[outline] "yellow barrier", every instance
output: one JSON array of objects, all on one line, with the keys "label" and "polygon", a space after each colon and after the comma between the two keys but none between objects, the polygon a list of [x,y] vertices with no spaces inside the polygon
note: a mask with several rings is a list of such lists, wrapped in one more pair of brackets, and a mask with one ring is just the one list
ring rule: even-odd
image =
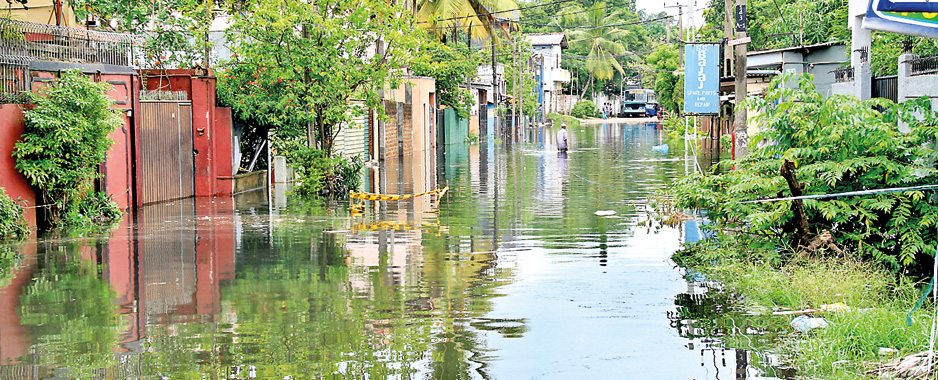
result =
[{"label": "yellow barrier", "polygon": [[370,201],[394,201],[410,199],[431,194],[438,194],[440,198],[448,191],[448,187],[432,190],[424,193],[404,195],[390,195],[370,193],[361,193],[350,191],[349,196],[350,198]]}]

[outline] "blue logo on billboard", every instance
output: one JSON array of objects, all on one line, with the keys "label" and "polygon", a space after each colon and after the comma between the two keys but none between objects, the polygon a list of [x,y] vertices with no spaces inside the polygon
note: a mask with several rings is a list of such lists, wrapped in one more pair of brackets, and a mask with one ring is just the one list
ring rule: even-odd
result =
[{"label": "blue logo on billboard", "polygon": [[685,79],[684,112],[690,114],[719,114],[719,44],[701,44],[699,45],[685,45]]}]

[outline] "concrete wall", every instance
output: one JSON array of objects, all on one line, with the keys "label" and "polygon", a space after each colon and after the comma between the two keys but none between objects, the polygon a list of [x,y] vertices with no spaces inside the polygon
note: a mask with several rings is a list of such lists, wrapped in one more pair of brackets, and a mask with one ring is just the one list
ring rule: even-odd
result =
[{"label": "concrete wall", "polygon": [[917,57],[911,54],[903,54],[898,59],[898,76],[897,80],[898,90],[898,101],[900,102],[925,96],[931,99],[932,110],[938,111],[938,74],[918,75],[913,76],[911,72],[911,63],[907,61]]}]

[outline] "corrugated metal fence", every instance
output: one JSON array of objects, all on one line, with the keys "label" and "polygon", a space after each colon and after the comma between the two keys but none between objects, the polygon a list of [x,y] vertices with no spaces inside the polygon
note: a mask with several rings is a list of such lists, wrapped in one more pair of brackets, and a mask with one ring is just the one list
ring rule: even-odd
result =
[{"label": "corrugated metal fence", "polygon": [[191,102],[141,100],[141,121],[138,133],[137,160],[136,164],[137,176],[137,204],[142,205],[194,196],[193,134],[192,129],[192,109]]}]

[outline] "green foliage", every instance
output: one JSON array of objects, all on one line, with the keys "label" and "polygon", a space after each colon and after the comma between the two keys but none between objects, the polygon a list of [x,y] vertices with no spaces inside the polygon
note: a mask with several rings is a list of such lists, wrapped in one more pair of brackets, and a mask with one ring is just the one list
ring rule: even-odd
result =
[{"label": "green foliage", "polygon": [[[846,28],[848,2],[843,0],[795,0],[789,1],[767,0],[749,0],[747,10],[748,29],[747,35],[753,39],[749,46],[749,51],[765,50],[804,45],[809,45],[832,41],[848,41],[850,37],[849,32]],[[723,0],[711,0],[711,7],[704,11],[706,23],[700,30],[700,36],[705,40],[715,40],[724,37],[724,27],[725,9]]]},{"label": "green foliage", "polygon": [[22,140],[16,143],[13,155],[16,159],[16,167],[32,184],[40,189],[45,203],[50,204],[49,211],[52,226],[60,223],[62,217],[79,207],[92,190],[93,181],[102,176],[97,167],[107,159],[107,152],[113,141],[108,137],[111,132],[122,125],[123,121],[119,111],[109,109],[114,103],[107,95],[110,85],[106,83],[96,83],[79,72],[64,72],[55,82],[40,89],[39,93],[31,95],[36,108],[25,112],[26,126]]},{"label": "green foliage", "polygon": [[[82,232],[82,230],[92,226],[102,226],[109,227],[121,221],[122,217],[122,212],[118,205],[104,192],[92,192],[91,194],[80,201],[76,207],[69,208],[62,219],[61,225],[73,232]],[[89,231],[96,231],[100,229],[92,227]]]},{"label": "green foliage", "polygon": [[[227,35],[235,54],[219,81],[219,96],[223,103],[231,106],[237,119],[255,122],[247,128],[276,128],[276,138],[282,142],[297,140],[315,142],[314,146],[330,154],[335,137],[352,118],[365,113],[365,108],[353,105],[352,100],[361,100],[366,108],[382,110],[377,92],[389,84],[393,87],[400,85],[400,70],[393,70],[411,61],[419,36],[410,13],[403,10],[403,3],[392,4],[382,0],[318,0],[312,1],[287,0],[276,2],[248,2],[242,11],[233,13]],[[383,48],[384,54],[375,57],[372,50],[376,46]]]},{"label": "green foliage", "polygon": [[576,103],[571,111],[571,116],[580,119],[595,117],[599,117],[600,116],[596,110],[596,104],[589,100],[581,100]]},{"label": "green foliage", "polygon": [[[780,329],[779,338],[773,340],[765,350],[781,354],[784,361],[794,366],[799,374],[807,378],[842,379],[868,378],[864,373],[870,369],[870,363],[882,362],[886,358],[879,355],[879,347],[896,349],[902,356],[927,350],[931,310],[919,310],[913,314],[913,326],[905,326],[905,316],[912,307],[918,294],[915,283],[896,277],[878,265],[847,260],[821,260],[786,266],[783,270],[741,257],[705,267],[708,278],[719,281],[751,310],[794,310],[817,309],[826,304],[841,303],[852,309],[847,312],[830,312],[819,315],[829,321],[829,327],[805,333],[793,332],[788,325],[795,316],[764,317],[782,320],[773,330]],[[738,342],[734,347],[749,348],[748,342],[759,337],[761,333],[729,340]]]},{"label": "green foliage", "polygon": [[214,17],[216,1],[196,0],[129,1],[99,0],[70,0],[69,2],[78,19],[84,19],[89,16],[102,20],[101,24],[104,30],[142,35],[144,39],[140,45],[135,47],[137,54],[134,64],[146,68],[189,68],[202,62],[206,46],[212,46],[204,38],[211,21],[206,15],[206,7],[209,7],[209,17]]},{"label": "green foliage", "polygon": [[28,234],[30,229],[25,220],[23,207],[19,203],[12,199],[4,193],[0,187],[0,240],[10,237],[23,236]]},{"label": "green foliage", "polygon": [[433,39],[425,39],[421,45],[421,49],[410,63],[410,70],[414,75],[433,77],[436,82],[436,93],[440,104],[453,108],[461,118],[466,119],[470,117],[470,108],[475,104],[468,90],[458,88],[460,84],[465,86],[468,78],[474,77],[483,51],[476,50],[474,56],[470,58],[470,53],[442,43]]},{"label": "green foliage", "polygon": [[431,32],[439,39],[445,41],[448,30],[462,29],[472,33],[472,37],[491,40],[504,35],[498,27],[497,20],[506,19],[517,20],[513,12],[503,12],[519,8],[513,0],[420,0],[417,4],[416,19],[420,21],[422,26]]},{"label": "green foliage", "polygon": [[[513,97],[517,95],[519,87],[522,99],[521,106],[521,111],[526,115],[532,115],[536,113],[538,105],[536,89],[537,83],[533,75],[529,70],[529,66],[527,61],[523,59],[515,59],[515,57],[530,57],[533,53],[533,47],[522,34],[516,33],[510,37],[511,43],[500,44],[497,48],[497,62],[503,64],[505,72],[504,77],[508,94]],[[519,71],[519,66],[521,70],[520,77],[520,87],[518,83]],[[507,110],[512,110],[514,106],[510,103]]]},{"label": "green foliage", "polygon": [[614,72],[625,74],[617,56],[624,55],[627,51],[622,41],[629,36],[629,31],[606,25],[615,25],[620,16],[617,12],[609,12],[604,3],[596,3],[585,10],[578,5],[574,4],[564,9],[559,16],[561,26],[579,26],[586,25],[591,27],[586,29],[576,29],[567,31],[570,44],[581,46],[589,52],[586,58],[586,69],[596,80],[608,80],[613,78]]},{"label": "green foliage", "polygon": [[576,128],[580,126],[580,120],[574,117],[566,115],[562,115],[554,113],[547,115],[548,119],[552,120],[555,126],[562,124],[560,123],[565,123],[571,128]]},{"label": "green foliage", "polygon": [[646,63],[650,65],[654,70],[654,89],[660,106],[669,113],[674,114],[678,114],[683,106],[683,93],[678,94],[676,90],[680,77],[672,73],[678,69],[679,57],[679,52],[676,46],[664,44],[660,44],[655,47],[654,51],[645,58]]},{"label": "green foliage", "polygon": [[873,33],[872,46],[872,52],[870,56],[874,76],[881,76],[896,75],[898,71],[898,60],[900,55],[903,54],[903,45],[910,44],[912,48],[911,53],[922,56],[934,56],[938,55],[938,39],[917,37],[902,35],[894,33],[876,31]]},{"label": "green foliage", "polygon": [[330,156],[323,150],[302,146],[298,146],[287,151],[287,158],[294,166],[300,182],[293,190],[300,195],[343,196],[351,190],[355,190],[360,186],[363,161],[357,156],[349,158],[338,156]]},{"label": "green foliage", "polygon": [[[897,105],[887,100],[877,99],[862,102],[853,97],[833,96],[825,100],[815,89],[810,75],[798,77],[798,88],[786,88],[782,85],[795,77],[786,75],[774,80],[764,98],[749,97],[746,104],[754,112],[764,112],[754,119],[763,129],[754,137],[752,153],[743,159],[724,163],[720,168],[736,168],[721,174],[687,176],[673,184],[672,189],[677,208],[705,210],[715,229],[738,231],[741,240],[771,245],[783,252],[792,252],[796,247],[790,247],[794,230],[790,201],[756,204],[743,202],[791,195],[787,183],[778,173],[785,159],[797,164],[797,176],[807,194],[832,194],[852,191],[932,184],[938,179],[933,164],[938,158],[933,146],[938,130],[934,114],[920,101],[910,101]],[[911,192],[859,196],[804,201],[811,233],[818,234],[825,230],[830,231],[839,247],[864,260],[870,260],[912,273],[923,273],[934,252],[938,217],[938,197],[915,190]],[[900,119],[910,123],[911,133],[901,133],[896,122]],[[912,117],[916,111],[923,118]]]}]

